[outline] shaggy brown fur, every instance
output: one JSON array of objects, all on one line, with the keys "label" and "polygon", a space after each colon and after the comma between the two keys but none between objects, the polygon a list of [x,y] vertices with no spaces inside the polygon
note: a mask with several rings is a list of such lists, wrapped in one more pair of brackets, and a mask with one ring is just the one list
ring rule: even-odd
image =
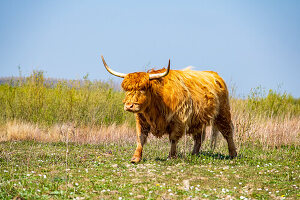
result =
[{"label": "shaggy brown fur", "polygon": [[137,140],[137,147],[131,162],[140,162],[143,148],[149,132],[158,137],[168,133],[171,145],[170,157],[176,157],[176,145],[178,141],[185,133],[193,136],[195,142],[192,154],[198,154],[203,140],[205,136],[205,127],[208,125],[213,125],[215,130],[219,130],[228,142],[229,155],[234,158],[237,154],[233,139],[233,128],[232,124],[229,104],[228,91],[225,83],[221,77],[215,72],[209,71],[177,70],[171,70],[167,76],[157,79],[149,80],[149,74],[154,73],[163,73],[165,69],[153,70],[146,72],[137,72],[126,75],[122,83],[122,87],[126,92],[126,96],[124,100],[124,109],[135,113],[136,118]]}]

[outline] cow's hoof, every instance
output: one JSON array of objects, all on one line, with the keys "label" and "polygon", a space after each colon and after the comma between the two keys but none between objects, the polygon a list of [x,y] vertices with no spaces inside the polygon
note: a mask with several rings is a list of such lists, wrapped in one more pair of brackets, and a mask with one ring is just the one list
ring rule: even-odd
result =
[{"label": "cow's hoof", "polygon": [[168,159],[177,159],[178,158],[177,155],[170,155],[169,154]]},{"label": "cow's hoof", "polygon": [[194,152],[190,153],[194,156],[196,156],[200,155],[200,152],[199,151],[197,152],[192,151]]},{"label": "cow's hoof", "polygon": [[131,163],[137,163],[141,161],[141,158],[139,157],[134,157],[131,159]]},{"label": "cow's hoof", "polygon": [[237,152],[233,153],[229,155],[230,159],[233,159],[237,157],[237,153],[235,153]]}]

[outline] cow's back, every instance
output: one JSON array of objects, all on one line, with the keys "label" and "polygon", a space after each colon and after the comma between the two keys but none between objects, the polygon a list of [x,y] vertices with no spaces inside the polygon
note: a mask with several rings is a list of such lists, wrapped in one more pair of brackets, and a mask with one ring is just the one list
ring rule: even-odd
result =
[{"label": "cow's back", "polygon": [[208,124],[212,121],[218,113],[221,105],[225,103],[225,104],[229,105],[228,100],[228,91],[226,85],[224,81],[216,72],[208,71],[195,71],[187,69],[188,70],[171,70],[168,76],[164,78],[163,83],[163,89],[162,94],[163,100],[166,106],[171,109],[171,114],[169,114],[169,119],[177,115],[179,116],[180,120],[187,124],[191,129],[199,129]]}]

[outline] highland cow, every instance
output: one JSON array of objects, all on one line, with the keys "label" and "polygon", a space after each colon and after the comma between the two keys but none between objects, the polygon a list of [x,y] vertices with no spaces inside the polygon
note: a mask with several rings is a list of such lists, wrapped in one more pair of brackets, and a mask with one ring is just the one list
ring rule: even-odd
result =
[{"label": "highland cow", "polygon": [[213,125],[214,135],[219,130],[226,140],[228,145],[229,154],[231,158],[236,157],[237,153],[233,139],[233,125],[231,119],[228,90],[224,81],[216,72],[208,71],[194,71],[190,69],[180,70],[170,70],[170,59],[167,69],[153,70],[146,72],[138,72],[125,74],[114,71],[108,67],[102,55],[101,57],[104,65],[108,72],[116,76],[123,78],[122,87],[126,92],[124,102],[124,109],[135,114],[136,122],[137,147],[133,156],[131,162],[136,163],[140,161],[142,157],[142,151],[148,135],[150,133],[157,137],[168,135],[171,145],[169,157],[176,157],[176,146],[180,138],[186,134],[192,135],[194,142],[192,154],[198,154],[205,135],[205,128],[209,125]]}]

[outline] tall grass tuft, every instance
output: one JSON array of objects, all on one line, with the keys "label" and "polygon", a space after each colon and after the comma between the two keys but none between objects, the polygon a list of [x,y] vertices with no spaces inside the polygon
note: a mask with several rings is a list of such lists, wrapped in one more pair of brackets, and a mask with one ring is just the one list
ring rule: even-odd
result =
[{"label": "tall grass tuft", "polygon": [[65,81],[61,80],[53,82],[45,79],[43,71],[34,71],[29,77],[16,79],[8,83],[0,85],[0,120],[4,122],[15,120],[39,124],[48,126],[71,122],[77,126],[98,125],[123,124],[124,123],[133,124],[134,120],[133,116],[123,110],[122,101],[124,97],[124,93],[116,90],[107,83],[96,81],[90,81],[86,79],[80,81],[76,80]]},{"label": "tall grass tuft", "polygon": [[248,97],[247,102],[247,107],[249,111],[258,115],[264,116],[270,118],[277,117],[281,116],[283,118],[288,117],[299,116],[300,114],[300,99],[296,99],[286,93],[281,93],[277,91],[270,89],[267,94],[266,91],[260,87],[256,87],[258,88],[253,89]]}]

